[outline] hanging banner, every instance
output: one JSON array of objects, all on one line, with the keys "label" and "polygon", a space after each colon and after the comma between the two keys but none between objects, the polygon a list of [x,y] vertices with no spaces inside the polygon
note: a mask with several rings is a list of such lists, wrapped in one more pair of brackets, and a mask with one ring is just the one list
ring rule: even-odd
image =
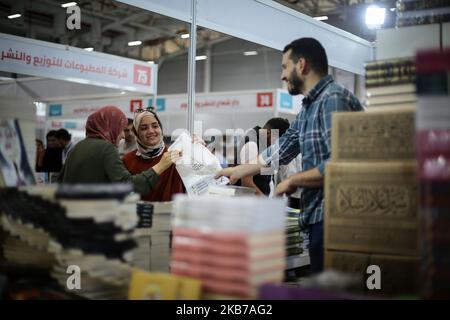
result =
[{"label": "hanging banner", "polygon": [[[120,108],[129,118],[133,117],[135,109],[139,106],[147,107],[146,104],[150,97],[133,97],[131,98],[99,99],[93,100],[87,100],[73,101],[61,103],[49,103],[47,109],[47,119],[87,119],[88,116],[100,108],[107,106],[114,106]],[[145,102],[145,106],[141,104]]]},{"label": "hanging banner", "polygon": [[[185,114],[187,111],[187,95],[169,95],[165,96],[158,96],[155,103],[153,98],[146,96],[141,96],[122,98],[73,101],[61,103],[49,103],[47,111],[47,119],[72,119],[87,118],[89,115],[102,107],[110,105],[120,108],[128,117],[132,118],[136,109],[141,108],[154,107],[156,112],[164,114]],[[275,106],[276,96],[276,90],[271,91],[247,91],[223,93],[197,94],[196,99],[196,112],[205,113],[216,111],[227,112],[245,111],[246,112],[273,112]]]},{"label": "hanging banner", "polygon": [[95,52],[89,52],[82,49],[0,33],[0,49],[1,53],[0,64],[0,70],[8,72],[63,80],[85,84],[88,84],[123,90],[154,94],[156,90],[157,65],[146,63],[142,61]]},{"label": "hanging banner", "polygon": [[[227,111],[234,112],[238,111],[253,112],[257,112],[273,110],[276,92],[273,90],[271,91],[243,91],[202,94],[196,94],[195,104],[196,106],[196,112],[223,111]],[[185,113],[187,109],[187,95],[168,95],[166,96],[159,96],[155,104],[151,98],[148,105],[154,106],[157,112],[176,113]]]}]

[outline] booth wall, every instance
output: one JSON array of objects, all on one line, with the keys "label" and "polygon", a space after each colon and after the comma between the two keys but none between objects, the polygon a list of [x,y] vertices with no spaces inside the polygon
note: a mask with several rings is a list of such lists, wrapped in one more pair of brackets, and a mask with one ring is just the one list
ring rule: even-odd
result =
[{"label": "booth wall", "polygon": [[[270,49],[239,39],[230,39],[230,40],[211,46],[211,54],[208,58],[211,65],[210,86],[210,91],[225,91],[281,88],[282,84],[280,79],[281,69],[281,61],[282,53],[274,50]],[[165,60],[159,68],[158,75],[158,95],[166,94],[183,93],[187,92],[187,54]],[[208,61],[202,60],[196,63],[197,68],[196,73],[196,92],[204,92],[205,65]],[[244,56],[243,51],[257,50],[259,55],[253,56]],[[201,55],[205,54],[205,50],[198,50],[196,55]]]}]

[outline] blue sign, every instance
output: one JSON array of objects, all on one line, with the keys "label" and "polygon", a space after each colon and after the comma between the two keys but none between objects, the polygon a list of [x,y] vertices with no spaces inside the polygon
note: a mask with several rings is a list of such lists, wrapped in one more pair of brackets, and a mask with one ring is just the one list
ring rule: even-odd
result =
[{"label": "blue sign", "polygon": [[65,122],[64,125],[65,128],[68,129],[76,129],[76,123],[74,122]]},{"label": "blue sign", "polygon": [[[166,107],[166,102],[165,98],[157,98],[156,101],[156,107],[155,111],[158,112],[165,111]],[[149,99],[148,101],[148,105],[149,107],[154,106],[153,103],[153,99]]]},{"label": "blue sign", "polygon": [[281,92],[280,95],[280,103],[279,107],[282,109],[293,109],[293,98],[289,93]]},{"label": "blue sign", "polygon": [[57,116],[61,116],[62,114],[62,104],[50,104],[49,107],[49,117]]}]

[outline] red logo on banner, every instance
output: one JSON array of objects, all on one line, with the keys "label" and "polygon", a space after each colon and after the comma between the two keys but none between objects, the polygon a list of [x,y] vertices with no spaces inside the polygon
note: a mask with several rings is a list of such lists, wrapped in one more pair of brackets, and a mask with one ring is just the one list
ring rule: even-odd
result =
[{"label": "red logo on banner", "polygon": [[131,100],[130,103],[130,112],[134,112],[138,109],[142,109],[142,100]]},{"label": "red logo on banner", "polygon": [[151,78],[151,68],[149,67],[138,65],[134,65],[134,84],[136,84],[150,86]]},{"label": "red logo on banner", "polygon": [[264,93],[257,93],[257,107],[272,107],[273,105],[273,93],[271,92],[266,92]]}]

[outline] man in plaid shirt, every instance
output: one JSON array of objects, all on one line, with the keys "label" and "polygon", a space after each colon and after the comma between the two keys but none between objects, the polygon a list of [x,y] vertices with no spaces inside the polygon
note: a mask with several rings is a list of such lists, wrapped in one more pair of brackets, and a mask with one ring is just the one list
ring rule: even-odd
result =
[{"label": "man in plaid shirt", "polygon": [[309,251],[312,273],[320,272],[323,268],[323,218],[324,208],[323,185],[325,165],[331,155],[331,116],[333,112],[346,111],[364,111],[363,107],[352,93],[343,87],[335,83],[331,75],[328,75],[328,62],[325,50],[319,42],[312,38],[300,38],[287,45],[283,51],[281,79],[287,82],[288,90],[291,95],[303,94],[302,109],[285,133],[270,147],[265,150],[259,155],[257,164],[247,164],[225,169],[219,172],[218,176],[228,176],[233,184],[242,177],[257,174],[264,167],[270,166],[275,169],[280,164],[287,164],[299,154],[302,154],[302,164],[303,170],[281,182],[276,188],[275,195],[288,194],[294,193],[298,188],[302,188],[302,195],[300,201],[301,216],[299,222],[300,226],[309,231],[310,245]]}]

